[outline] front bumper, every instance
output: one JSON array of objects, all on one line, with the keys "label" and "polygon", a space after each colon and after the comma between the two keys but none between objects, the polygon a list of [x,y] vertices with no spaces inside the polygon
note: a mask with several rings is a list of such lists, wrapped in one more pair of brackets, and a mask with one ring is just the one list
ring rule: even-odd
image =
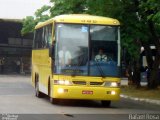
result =
[{"label": "front bumper", "polygon": [[69,86],[59,85],[55,85],[53,86],[52,87],[51,96],[52,98],[67,99],[73,99],[90,100],[119,100],[120,98],[120,88],[101,87],[96,87],[80,86]]}]

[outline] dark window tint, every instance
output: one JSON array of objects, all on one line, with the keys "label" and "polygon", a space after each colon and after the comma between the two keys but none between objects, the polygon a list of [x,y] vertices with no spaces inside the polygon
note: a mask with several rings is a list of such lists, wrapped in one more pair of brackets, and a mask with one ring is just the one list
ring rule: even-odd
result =
[{"label": "dark window tint", "polygon": [[49,25],[48,25],[42,28],[37,29],[35,32],[34,49],[35,47],[36,49],[39,48],[49,48],[51,46],[52,42],[52,24],[51,24]]},{"label": "dark window tint", "polygon": [[44,27],[44,32],[43,33],[44,37],[43,42],[43,48],[47,48],[51,46],[52,40],[52,25],[47,25],[49,26]]},{"label": "dark window tint", "polygon": [[39,28],[41,29],[37,29],[35,33],[35,39],[34,44],[34,48],[41,48],[42,46],[42,38],[43,28]]}]

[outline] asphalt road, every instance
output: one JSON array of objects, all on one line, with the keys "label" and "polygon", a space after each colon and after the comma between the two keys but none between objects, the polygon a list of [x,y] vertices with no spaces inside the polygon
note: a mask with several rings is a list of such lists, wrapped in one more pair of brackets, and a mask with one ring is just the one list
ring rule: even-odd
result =
[{"label": "asphalt road", "polygon": [[54,105],[51,104],[48,97],[43,98],[39,98],[35,97],[34,92],[34,88],[31,86],[30,81],[30,76],[7,75],[0,75],[0,120],[2,119],[5,120],[5,118],[11,117],[18,117],[18,120],[26,120],[30,119],[41,120],[53,120],[53,118],[56,120],[62,119],[69,120],[67,119],[78,120],[82,120],[80,119],[87,120],[91,119],[94,120],[99,120],[109,118],[107,119],[113,120],[117,120],[115,119],[122,120],[128,120],[132,118],[132,115],[137,114],[143,115],[154,114],[159,114],[159,119],[157,115],[158,120],[160,120],[160,106],[155,105],[141,102],[138,102],[126,99],[122,99],[118,102],[112,102],[111,107],[109,108],[103,107],[99,101],[92,101],[74,100],[70,100],[60,101],[58,104]]}]

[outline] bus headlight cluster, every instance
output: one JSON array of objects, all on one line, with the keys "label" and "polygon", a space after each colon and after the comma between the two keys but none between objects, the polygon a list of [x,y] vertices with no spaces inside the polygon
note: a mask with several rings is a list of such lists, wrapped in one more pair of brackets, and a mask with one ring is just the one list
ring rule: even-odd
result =
[{"label": "bus headlight cluster", "polygon": [[120,83],[118,82],[105,82],[105,86],[108,87],[119,87],[120,85]]},{"label": "bus headlight cluster", "polygon": [[54,80],[54,84],[59,85],[72,85],[72,82],[68,80]]}]

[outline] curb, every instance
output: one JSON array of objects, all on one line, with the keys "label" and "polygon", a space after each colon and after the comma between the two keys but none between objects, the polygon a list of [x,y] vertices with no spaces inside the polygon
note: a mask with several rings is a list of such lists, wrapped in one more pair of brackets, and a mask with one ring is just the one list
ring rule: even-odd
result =
[{"label": "curb", "polygon": [[160,100],[147,99],[134,97],[129,96],[121,94],[120,97],[123,98],[132,100],[137,101],[149,103],[153,104],[160,105]]}]

